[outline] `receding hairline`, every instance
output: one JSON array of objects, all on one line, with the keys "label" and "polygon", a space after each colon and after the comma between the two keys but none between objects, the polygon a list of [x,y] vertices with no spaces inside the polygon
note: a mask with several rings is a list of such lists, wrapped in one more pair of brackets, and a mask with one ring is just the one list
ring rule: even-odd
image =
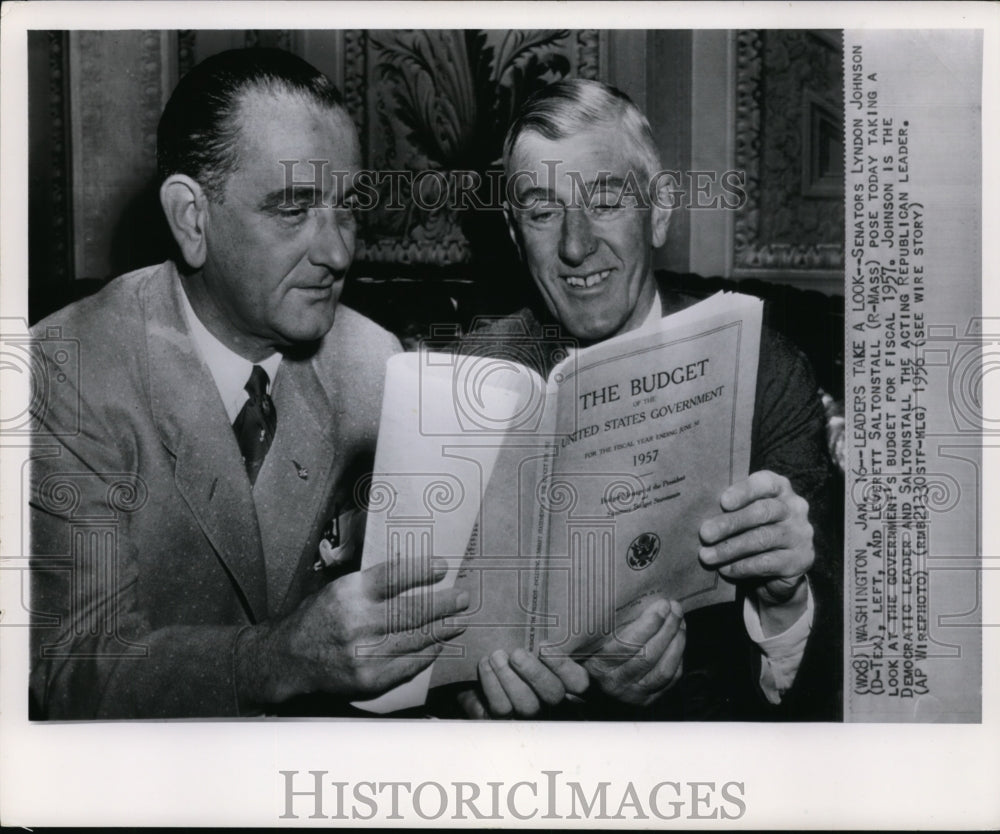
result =
[{"label": "receding hairline", "polygon": [[[285,102],[302,105],[316,113],[331,115],[341,120],[354,136],[356,149],[360,152],[360,144],[354,122],[343,103],[323,100],[308,91],[296,88],[279,79],[269,79],[262,81],[253,81],[234,95],[232,102],[232,111],[228,118],[230,130],[233,136],[232,156],[234,164],[231,174],[240,169],[242,162],[241,154],[248,139],[247,127],[254,122],[254,109],[267,107],[269,102]],[[269,113],[261,112],[263,122],[273,122]],[[309,160],[298,160],[305,164]]]},{"label": "receding hairline", "polygon": [[255,47],[225,51],[206,58],[180,79],[165,105],[157,126],[157,175],[161,182],[174,173],[187,174],[199,182],[208,194],[220,197],[221,185],[237,165],[236,152],[249,133],[254,103],[264,96],[299,98],[317,108],[346,112],[342,95],[330,79],[314,66],[285,50]]},{"label": "receding hairline", "polygon": [[[231,118],[235,121],[245,119],[248,111],[255,105],[266,103],[267,100],[278,101],[286,100],[303,104],[318,112],[338,114],[347,124],[353,126],[353,122],[343,103],[323,100],[311,92],[293,87],[281,79],[267,79],[259,81],[252,81],[234,95]],[[242,122],[237,122],[238,126],[242,126]]]}]

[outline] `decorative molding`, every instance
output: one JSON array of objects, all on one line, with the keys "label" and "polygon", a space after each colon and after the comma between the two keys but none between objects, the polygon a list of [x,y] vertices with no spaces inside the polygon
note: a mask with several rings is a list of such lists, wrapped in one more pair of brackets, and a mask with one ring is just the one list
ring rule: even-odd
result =
[{"label": "decorative molding", "polygon": [[138,116],[141,126],[143,157],[151,161],[155,171],[157,129],[165,102],[164,86],[163,81],[166,56],[164,33],[156,30],[148,30],[143,32],[140,48],[140,103]]},{"label": "decorative molding", "polygon": [[266,30],[245,30],[243,42],[243,46],[248,48],[259,47],[277,48],[291,51],[293,47],[293,41],[292,30]]},{"label": "decorative molding", "polygon": [[844,296],[844,273],[842,269],[836,270],[815,269],[799,270],[788,268],[760,268],[749,271],[734,271],[734,278],[749,278],[758,279],[769,283],[789,285],[804,290],[815,290],[830,296]]},{"label": "decorative molding", "polygon": [[347,30],[344,34],[344,75],[343,94],[346,108],[353,119],[359,131],[363,158],[367,159],[367,114],[365,104],[365,92],[367,84],[366,33],[362,30]]},{"label": "decorative molding", "polygon": [[195,56],[196,40],[196,30],[178,30],[177,37],[178,76],[182,77],[193,68],[196,62]]},{"label": "decorative molding", "polygon": [[811,38],[809,32],[741,30],[736,35],[736,90],[735,167],[745,172],[747,201],[736,213],[734,227],[734,273],[738,275],[770,270],[781,270],[830,272],[843,269],[843,196],[824,199],[802,194],[802,154],[809,149],[803,147],[801,87],[816,89],[821,97],[841,96],[842,84],[830,76],[841,69],[840,57],[827,38]]},{"label": "decorative molding", "polygon": [[[70,33],[70,91],[72,134],[72,181],[74,260],[76,278],[102,278],[114,274],[112,251],[116,223],[125,218],[136,192],[155,173],[156,130],[164,102],[165,79],[168,68],[168,33],[156,30],[126,31],[110,34],[103,31],[78,30]],[[124,75],[119,70],[124,63],[135,68],[134,74]]]},{"label": "decorative molding", "polygon": [[592,29],[586,29],[577,31],[577,75],[581,78],[595,80],[600,77],[601,63],[601,43],[600,30]]},{"label": "decorative molding", "polygon": [[71,110],[73,163],[72,167],[74,212],[74,270],[76,278],[105,277],[108,271],[104,269],[94,270],[94,262],[106,259],[95,249],[93,228],[101,222],[102,207],[99,197],[101,184],[86,161],[90,159],[101,159],[107,148],[104,130],[108,116],[102,84],[97,83],[105,66],[101,56],[101,49],[104,39],[101,33],[90,31],[70,33],[71,57]]},{"label": "decorative molding", "polygon": [[71,183],[68,106],[67,99],[67,33],[60,31],[48,31],[49,107],[52,134],[51,153],[51,196],[52,202],[51,225],[52,232],[50,238],[52,249],[50,258],[51,280],[52,285],[59,285],[73,277],[71,256],[72,242],[71,205],[69,198]]},{"label": "decorative molding", "polygon": [[[359,261],[376,264],[387,264],[409,265],[420,264],[446,266],[467,262],[471,255],[471,250],[467,241],[456,237],[452,239],[424,241],[383,239],[359,247]],[[457,227],[451,227],[448,232],[457,232]]]},{"label": "decorative molding", "polygon": [[802,171],[801,194],[806,197],[831,197],[841,201],[844,193],[844,155],[842,111],[835,111],[831,105],[811,90],[804,90],[801,110],[803,146],[801,155]]}]

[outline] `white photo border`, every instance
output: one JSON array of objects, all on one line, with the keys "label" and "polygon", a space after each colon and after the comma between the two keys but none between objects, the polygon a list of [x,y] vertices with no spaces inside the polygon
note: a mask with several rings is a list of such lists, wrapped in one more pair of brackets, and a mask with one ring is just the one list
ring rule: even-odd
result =
[{"label": "white photo border", "polygon": [[[297,805],[299,819],[280,819],[285,807],[283,771],[326,771],[329,781],[470,782],[544,782],[548,770],[591,789],[610,780],[615,807],[627,781],[644,797],[660,781],[741,783],[745,810],[737,819],[686,817],[668,823],[657,819],[516,819],[504,805],[502,818],[485,825],[573,827],[810,828],[987,828],[1000,825],[1000,713],[998,705],[1000,630],[983,627],[983,721],[978,725],[573,724],[367,721],[222,721],[28,724],[27,717],[27,628],[5,627],[0,619],[0,816],[5,825],[288,825],[357,826],[352,819],[310,819],[305,806]],[[611,28],[642,23],[645,28],[980,28],[984,30],[983,148],[1000,148],[996,79],[1000,79],[1000,16],[996,5],[977,3],[483,3],[194,3],[38,2],[4,4],[2,9],[0,171],[3,216],[0,225],[0,317],[27,319],[27,29],[162,28],[320,28],[560,26]],[[25,516],[18,493],[24,450],[5,442],[0,450],[2,558],[15,557]],[[1000,288],[995,280],[1000,243],[996,234],[983,236],[983,316],[998,315]],[[998,159],[983,153],[983,229],[998,229]],[[0,609],[21,606],[18,569],[0,571]],[[987,624],[1000,625],[997,577],[984,570],[984,611]],[[380,825],[479,827],[477,819],[375,819]],[[983,497],[984,554],[1000,548],[997,516]],[[984,453],[984,497],[1000,494],[996,458]],[[996,381],[986,377],[985,410],[991,414],[1000,400]],[[26,399],[26,381],[4,390],[5,397]]]}]

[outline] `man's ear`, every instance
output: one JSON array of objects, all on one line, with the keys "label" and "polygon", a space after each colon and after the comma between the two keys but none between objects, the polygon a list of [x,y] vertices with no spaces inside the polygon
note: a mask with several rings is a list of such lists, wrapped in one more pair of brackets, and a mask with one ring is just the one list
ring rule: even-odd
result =
[{"label": "man's ear", "polygon": [[167,178],[160,188],[160,202],[174,238],[187,265],[194,269],[199,269],[205,262],[207,249],[206,242],[207,198],[199,184],[191,178],[182,174],[174,174]]},{"label": "man's ear", "polygon": [[503,211],[509,235],[519,255],[523,261],[523,254],[521,245],[519,239],[519,234],[515,218],[514,220],[513,210],[509,202],[505,201],[503,204]]},{"label": "man's ear", "polygon": [[665,243],[673,210],[672,197],[668,186],[664,184],[659,187],[653,196],[651,212],[652,232],[652,246],[657,249]]}]

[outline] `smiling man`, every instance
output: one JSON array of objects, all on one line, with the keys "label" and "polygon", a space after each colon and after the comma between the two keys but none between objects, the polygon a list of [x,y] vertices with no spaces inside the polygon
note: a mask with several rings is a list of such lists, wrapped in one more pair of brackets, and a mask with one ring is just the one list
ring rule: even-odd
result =
[{"label": "smiling man", "polygon": [[[581,660],[498,651],[479,664],[479,695],[465,694],[466,711],[477,716],[533,716],[572,693],[592,703],[592,717],[733,718],[835,718],[839,709],[838,599],[836,530],[831,508],[831,471],[824,445],[824,418],[812,373],[800,352],[765,326],[762,334],[752,438],[750,475],[720,494],[717,514],[702,521],[698,553],[673,553],[674,558],[699,559],[706,570],[715,571],[738,587],[738,604],[707,609],[683,616],[678,602],[657,598],[591,657]],[[540,303],[474,334],[477,355],[492,337],[501,353],[511,340],[539,339],[547,374],[557,357],[560,338],[547,345],[544,336],[554,325],[583,345],[645,327],[699,299],[675,292],[669,276],[654,273],[653,250],[665,242],[670,216],[670,194],[656,184],[666,182],[647,120],[624,94],[597,81],[565,80],[548,86],[528,100],[507,134],[503,152],[510,202],[505,208],[511,237],[538,290]]]},{"label": "smiling man", "polygon": [[506,170],[528,173],[528,177],[514,178],[514,203],[508,210],[508,220],[516,245],[550,312],[572,336],[583,342],[598,341],[640,326],[657,298],[652,275],[653,249],[664,243],[669,217],[665,203],[638,210],[639,195],[621,195],[627,184],[634,183],[635,158],[637,151],[616,126],[595,127],[563,140],[525,129],[507,155]]},{"label": "smiling man", "polygon": [[[324,711],[344,710],[351,699],[380,694],[428,665],[438,650],[434,639],[458,632],[437,622],[462,608],[456,591],[436,590],[431,607],[410,605],[390,622],[385,610],[403,590],[431,587],[444,576],[431,565],[390,563],[375,570],[344,572],[343,559],[350,551],[355,485],[372,460],[386,358],[400,348],[391,335],[338,302],[355,245],[352,178],[360,164],[358,137],[334,86],[310,65],[280,50],[251,49],[223,53],[205,61],[182,79],[164,110],[157,136],[161,200],[180,258],[117,278],[99,293],[40,322],[34,335],[78,342],[81,372],[34,409],[43,429],[35,439],[32,500],[32,715],[37,718],[227,716],[275,711],[298,695],[322,696]],[[38,373],[61,373],[53,364]]]}]

